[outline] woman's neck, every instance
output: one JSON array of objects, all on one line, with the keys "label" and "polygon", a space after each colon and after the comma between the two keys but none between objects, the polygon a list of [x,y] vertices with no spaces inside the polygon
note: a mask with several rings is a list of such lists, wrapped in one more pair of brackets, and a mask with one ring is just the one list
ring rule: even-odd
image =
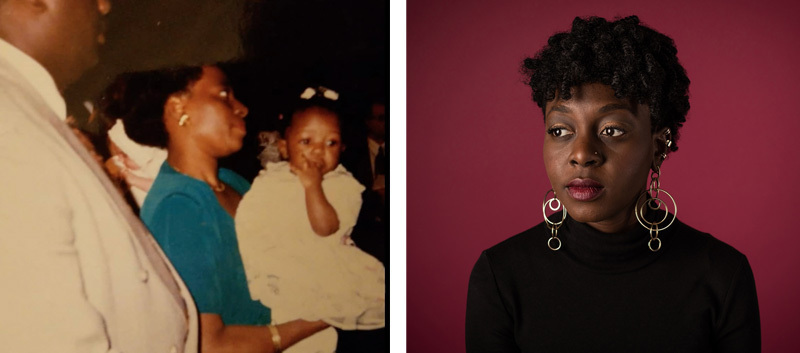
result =
[{"label": "woman's neck", "polygon": [[201,153],[198,149],[192,148],[181,148],[174,146],[168,146],[168,152],[167,161],[172,168],[181,173],[205,182],[214,187],[218,186],[222,183],[218,178],[218,162],[217,158]]},{"label": "woman's neck", "polygon": [[586,222],[587,225],[601,232],[611,234],[626,232],[640,225],[638,223],[634,211],[641,203],[637,194],[637,198],[631,201],[627,207],[615,216],[601,221],[593,222]]}]

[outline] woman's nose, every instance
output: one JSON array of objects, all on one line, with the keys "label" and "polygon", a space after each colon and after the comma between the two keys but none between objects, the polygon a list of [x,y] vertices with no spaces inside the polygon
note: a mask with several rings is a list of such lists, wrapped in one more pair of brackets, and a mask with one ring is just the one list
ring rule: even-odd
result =
[{"label": "woman's nose", "polygon": [[234,99],[233,108],[234,106],[234,114],[243,118],[248,115],[249,111],[249,110],[246,106],[236,99]]},{"label": "woman's nose", "polygon": [[577,166],[586,167],[598,165],[602,163],[604,157],[596,137],[585,134],[581,137],[577,136],[573,141],[569,164]]}]

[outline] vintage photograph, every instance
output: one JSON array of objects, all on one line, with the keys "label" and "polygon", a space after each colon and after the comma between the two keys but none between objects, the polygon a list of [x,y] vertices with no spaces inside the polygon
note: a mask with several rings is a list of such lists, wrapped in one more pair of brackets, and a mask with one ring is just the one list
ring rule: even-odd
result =
[{"label": "vintage photograph", "polygon": [[387,1],[187,0],[0,0],[0,203],[0,279],[5,288],[0,295],[0,340],[9,352],[386,352],[389,348],[388,322],[389,152],[387,129],[389,113],[389,9]]}]

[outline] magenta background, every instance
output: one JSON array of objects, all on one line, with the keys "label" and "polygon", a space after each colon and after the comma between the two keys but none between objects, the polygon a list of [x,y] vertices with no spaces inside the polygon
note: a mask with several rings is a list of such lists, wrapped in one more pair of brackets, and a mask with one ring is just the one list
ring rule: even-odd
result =
[{"label": "magenta background", "polygon": [[471,268],[482,250],[541,221],[540,206],[548,186],[541,155],[543,131],[542,116],[517,72],[521,59],[538,51],[553,32],[567,30],[575,16],[599,15],[607,18],[636,13],[643,22],[673,38],[690,79],[690,111],[679,144],[680,149],[663,166],[662,184],[679,202],[679,218],[693,227],[710,233],[747,254],[754,271],[759,294],[764,352],[780,352],[796,346],[800,327],[800,231],[799,145],[800,121],[800,4],[789,1],[718,1],[714,2],[621,0],[611,1],[472,1],[408,0],[407,5],[407,346],[409,352],[464,352],[464,322],[467,284]]}]

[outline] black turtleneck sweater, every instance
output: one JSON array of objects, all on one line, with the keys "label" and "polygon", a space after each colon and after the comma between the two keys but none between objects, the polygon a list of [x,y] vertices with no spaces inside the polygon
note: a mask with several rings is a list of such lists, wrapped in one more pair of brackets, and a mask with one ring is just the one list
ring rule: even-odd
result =
[{"label": "black turtleneck sweater", "polygon": [[711,236],[693,229],[678,220],[658,236],[664,242],[660,251],[652,252],[647,248],[648,231],[641,227],[619,234],[604,234],[569,217],[558,233],[563,245],[559,251],[550,250],[546,243],[551,234],[543,223],[496,245],[481,254],[471,274],[467,302],[466,329],[466,352],[760,352],[760,323],[754,278],[746,257],[735,249]]}]

